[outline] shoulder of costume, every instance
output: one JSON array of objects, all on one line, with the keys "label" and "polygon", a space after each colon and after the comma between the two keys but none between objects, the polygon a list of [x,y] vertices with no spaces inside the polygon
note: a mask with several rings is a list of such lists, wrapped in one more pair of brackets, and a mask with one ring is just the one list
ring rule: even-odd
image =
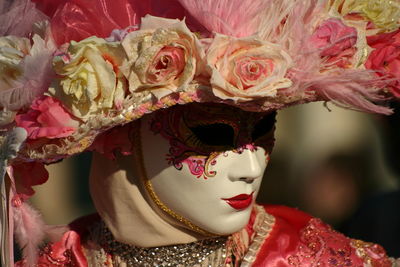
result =
[{"label": "shoulder of costume", "polygon": [[386,267],[394,266],[394,260],[388,257],[384,249],[379,245],[359,240],[352,239],[336,231],[330,226],[319,219],[315,218],[308,214],[293,208],[277,205],[265,205],[264,208],[266,212],[275,217],[275,223],[271,231],[260,248],[253,266],[269,266],[278,262],[282,264],[281,266],[295,266],[299,267],[306,266],[332,266],[367,266]]},{"label": "shoulder of costume", "polygon": [[280,205],[263,205],[263,206],[267,213],[271,214],[272,215],[277,219],[284,221],[292,225],[296,225],[296,228],[301,227],[308,223],[309,220],[312,219],[312,216],[296,208]]}]

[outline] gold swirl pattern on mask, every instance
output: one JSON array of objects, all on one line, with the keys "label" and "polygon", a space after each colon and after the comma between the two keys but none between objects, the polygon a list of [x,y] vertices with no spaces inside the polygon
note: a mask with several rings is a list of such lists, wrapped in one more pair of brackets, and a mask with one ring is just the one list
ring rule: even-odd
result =
[{"label": "gold swirl pattern on mask", "polygon": [[215,161],[217,157],[222,153],[220,152],[212,152],[207,159],[205,164],[204,175],[207,177],[215,177],[216,173],[216,171],[211,171],[210,169],[210,165],[215,165],[216,161]]}]

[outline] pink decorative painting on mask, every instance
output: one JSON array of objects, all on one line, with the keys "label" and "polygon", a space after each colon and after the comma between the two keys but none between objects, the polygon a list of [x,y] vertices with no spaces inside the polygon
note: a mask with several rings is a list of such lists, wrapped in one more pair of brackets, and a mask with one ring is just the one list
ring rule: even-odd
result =
[{"label": "pink decorative painting on mask", "polygon": [[155,134],[159,134],[168,141],[170,146],[166,158],[169,165],[173,165],[178,170],[182,170],[184,163],[189,169],[190,173],[197,177],[206,179],[216,176],[216,171],[211,168],[216,165],[218,156],[226,156],[226,151],[232,151],[239,154],[246,150],[256,151],[258,147],[263,147],[267,156],[271,151],[274,144],[274,133],[275,113],[264,114],[248,112],[226,105],[210,105],[203,107],[197,104],[191,104],[184,106],[179,106],[166,110],[157,111],[150,120],[150,130]]}]

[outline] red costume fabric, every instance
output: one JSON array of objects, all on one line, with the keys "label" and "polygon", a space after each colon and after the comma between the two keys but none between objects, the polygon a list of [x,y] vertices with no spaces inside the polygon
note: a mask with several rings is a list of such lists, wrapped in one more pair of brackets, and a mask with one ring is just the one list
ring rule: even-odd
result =
[{"label": "red costume fabric", "polygon": [[[393,262],[387,257],[383,248],[378,245],[348,238],[334,230],[322,221],[296,209],[282,206],[265,206],[265,210],[275,217],[275,223],[270,233],[266,238],[252,266],[257,267],[289,267],[334,266],[362,267],[366,266],[379,267],[391,267]],[[37,267],[51,266],[78,267],[84,267],[88,266],[81,241],[85,241],[85,236],[91,225],[100,219],[97,214],[79,219],[70,225],[71,230],[65,233],[59,242],[48,244],[41,252]],[[24,267],[23,262],[18,262],[15,267]]]}]

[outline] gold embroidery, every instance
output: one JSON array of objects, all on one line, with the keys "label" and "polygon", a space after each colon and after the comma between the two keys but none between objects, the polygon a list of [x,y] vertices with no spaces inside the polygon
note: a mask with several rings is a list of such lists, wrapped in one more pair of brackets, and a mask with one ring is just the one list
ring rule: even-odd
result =
[{"label": "gold embroidery", "polygon": [[360,240],[356,240],[352,239],[351,242],[351,246],[355,248],[357,256],[363,259],[364,263],[368,264],[370,266],[392,266],[390,260],[386,257],[384,249],[380,246],[376,244],[367,242]]}]

